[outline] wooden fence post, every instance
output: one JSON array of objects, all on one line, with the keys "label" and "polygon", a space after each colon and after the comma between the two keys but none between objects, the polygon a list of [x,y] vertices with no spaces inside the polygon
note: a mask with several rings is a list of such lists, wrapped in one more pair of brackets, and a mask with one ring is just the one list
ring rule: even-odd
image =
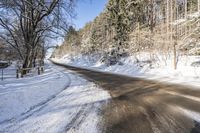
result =
[{"label": "wooden fence post", "polygon": [[17,69],[16,72],[16,77],[18,80],[19,76],[19,69]]},{"label": "wooden fence post", "polygon": [[44,67],[42,65],[41,70],[41,72],[44,73]]},{"label": "wooden fence post", "polygon": [[23,77],[24,70],[22,69],[20,70],[21,76],[22,79]]},{"label": "wooden fence post", "polygon": [[40,75],[41,74],[40,69],[40,67],[38,67],[38,75]]}]

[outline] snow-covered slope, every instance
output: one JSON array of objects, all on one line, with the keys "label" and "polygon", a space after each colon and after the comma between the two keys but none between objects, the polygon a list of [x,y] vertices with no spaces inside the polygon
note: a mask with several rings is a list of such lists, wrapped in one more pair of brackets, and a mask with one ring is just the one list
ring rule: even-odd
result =
[{"label": "snow-covered slope", "polygon": [[97,55],[93,56],[94,55],[79,55],[75,56],[67,55],[60,59],[53,59],[53,60],[58,62],[67,64],[69,65],[82,67],[89,68],[97,70],[112,72],[120,74],[122,74],[130,76],[135,76],[144,78],[160,80],[168,82],[179,83],[190,85],[200,86],[200,68],[199,70],[200,64],[200,56],[190,56],[180,55],[178,58],[177,70],[174,70],[173,65],[173,56],[170,54],[166,55],[161,53],[154,53],[156,54],[142,52],[144,53],[138,53],[133,56],[131,56],[121,59],[121,63],[111,66],[106,66],[105,64],[101,63],[99,59],[100,59]]}]

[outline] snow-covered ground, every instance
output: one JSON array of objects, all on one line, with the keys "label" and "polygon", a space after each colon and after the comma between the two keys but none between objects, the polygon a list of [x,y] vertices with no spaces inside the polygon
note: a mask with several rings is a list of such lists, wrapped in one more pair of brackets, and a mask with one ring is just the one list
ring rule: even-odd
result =
[{"label": "snow-covered ground", "polygon": [[11,65],[3,69],[3,75],[2,73],[2,69],[0,69],[0,77],[2,81],[2,74],[3,76],[3,80],[12,80],[16,78],[16,62],[13,62]]},{"label": "snow-covered ground", "polygon": [[186,18],[182,18],[175,21],[176,22],[170,23],[173,25],[177,25],[190,21],[194,20],[200,17],[200,12],[193,12],[195,13],[188,14]]},{"label": "snow-covered ground", "polygon": [[46,132],[50,133],[63,132],[76,132],[87,133],[88,131],[93,132],[98,132],[98,123],[101,118],[98,114],[98,110],[101,106],[102,101],[106,101],[111,97],[108,93],[93,83],[90,82],[63,68],[55,66],[50,64],[51,65],[46,66],[45,73],[41,75],[37,76],[33,76],[27,77],[23,79],[16,79],[12,78],[0,82],[0,132],[17,133],[39,132],[43,133]]},{"label": "snow-covered ground", "polygon": [[98,55],[76,55],[78,56],[67,55],[60,59],[52,59],[55,61],[60,63],[64,63],[69,65],[83,67],[97,70],[110,72],[120,74],[131,76],[158,80],[168,82],[185,84],[186,85],[192,85],[200,87],[200,68],[199,70],[200,64],[200,56],[193,56],[179,55],[178,57],[178,61],[177,68],[178,69],[174,70],[173,65],[173,57],[171,54],[155,53],[154,54],[150,53],[140,52],[142,53],[138,53],[133,56],[131,56],[121,59],[121,63],[111,66],[107,66],[104,64],[100,62],[100,56]]}]

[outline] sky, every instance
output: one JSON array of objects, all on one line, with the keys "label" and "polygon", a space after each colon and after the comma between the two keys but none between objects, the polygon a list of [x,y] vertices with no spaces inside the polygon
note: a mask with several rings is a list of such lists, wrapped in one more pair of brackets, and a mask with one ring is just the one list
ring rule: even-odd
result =
[{"label": "sky", "polygon": [[86,23],[91,21],[102,12],[108,0],[78,0],[77,6],[75,7],[75,11],[77,15],[73,22],[74,22],[76,29],[82,28]]},{"label": "sky", "polygon": [[[78,0],[78,2],[76,4],[75,10],[76,16],[77,17],[72,20],[73,22],[73,24],[77,30],[81,28],[83,28],[86,23],[91,21],[95,19],[95,17],[99,15],[103,10],[108,0]],[[59,37],[56,39],[51,40],[47,43],[51,46],[60,45],[63,43],[64,39],[63,37]]]}]

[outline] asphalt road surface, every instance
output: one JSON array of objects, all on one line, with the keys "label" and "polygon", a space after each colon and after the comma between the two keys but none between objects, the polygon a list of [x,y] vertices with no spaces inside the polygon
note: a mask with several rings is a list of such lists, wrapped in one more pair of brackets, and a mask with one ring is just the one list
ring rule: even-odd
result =
[{"label": "asphalt road surface", "polygon": [[62,65],[68,69],[73,71],[89,80],[94,82],[109,92],[112,97],[112,99],[105,103],[100,113],[103,117],[101,128],[101,132],[110,133],[200,133],[200,125],[198,121],[200,115],[200,89],[187,86],[172,84],[163,83],[161,82],[148,80],[120,75],[103,72],[99,72],[91,70],[74,67],[70,66]]}]

